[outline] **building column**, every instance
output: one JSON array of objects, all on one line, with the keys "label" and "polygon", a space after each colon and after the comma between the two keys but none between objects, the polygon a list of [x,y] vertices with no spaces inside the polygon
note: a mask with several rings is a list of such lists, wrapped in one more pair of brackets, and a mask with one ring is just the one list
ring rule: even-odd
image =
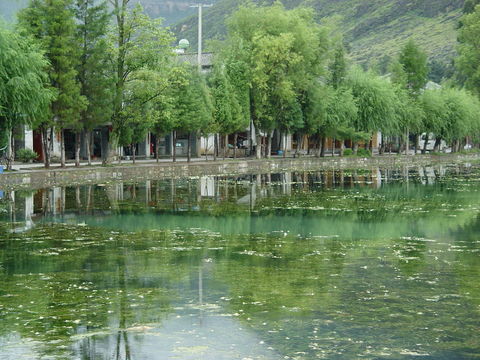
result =
[{"label": "building column", "polygon": [[29,127],[25,126],[24,135],[24,148],[27,149],[32,150],[32,152],[34,148],[33,141],[33,129],[32,131]]}]

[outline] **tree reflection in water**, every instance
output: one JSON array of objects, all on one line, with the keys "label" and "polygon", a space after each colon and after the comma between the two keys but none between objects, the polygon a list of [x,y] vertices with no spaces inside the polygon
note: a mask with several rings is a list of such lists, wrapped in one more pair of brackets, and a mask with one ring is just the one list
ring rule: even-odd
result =
[{"label": "tree reflection in water", "polygon": [[[262,174],[234,178],[220,177],[150,181],[143,183],[90,185],[7,194],[0,203],[0,215],[5,222],[0,227],[0,344],[7,358],[20,358],[23,338],[35,345],[33,357],[87,359],[146,359],[156,351],[167,357],[220,359],[237,357],[294,359],[362,357],[373,360],[389,353],[402,360],[415,355],[433,359],[469,359],[480,351],[478,339],[479,274],[478,247],[480,193],[477,188],[480,172],[477,166],[461,168],[456,166],[439,168],[384,169]],[[232,343],[232,348],[215,351],[216,339]],[[207,346],[210,357],[199,353]],[[216,323],[229,330],[217,331]]]}]

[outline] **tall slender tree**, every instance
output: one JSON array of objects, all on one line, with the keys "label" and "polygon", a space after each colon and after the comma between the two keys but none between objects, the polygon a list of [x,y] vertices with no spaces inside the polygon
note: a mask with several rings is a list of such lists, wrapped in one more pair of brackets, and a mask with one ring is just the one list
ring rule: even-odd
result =
[{"label": "tall slender tree", "polygon": [[95,127],[106,124],[111,117],[113,96],[113,83],[110,60],[108,56],[108,43],[106,38],[110,16],[107,1],[89,0],[76,0],[74,9],[77,23],[76,32],[77,41],[80,47],[80,60],[77,65],[78,77],[81,88],[81,94],[88,100],[88,106],[81,112],[80,125],[76,127],[75,154],[76,167],[80,162],[80,145],[82,133],[84,135],[87,160],[91,165],[92,132]]},{"label": "tall slender tree", "polygon": [[[180,131],[187,134],[188,138],[187,147],[187,159],[190,163],[191,157],[191,153],[192,137],[196,137],[201,129],[209,127],[212,120],[213,108],[210,94],[202,74],[200,74],[195,70],[186,68],[184,74],[186,81],[180,82],[178,87],[175,88],[174,96],[175,100],[174,107],[174,117],[176,118],[175,131]],[[176,143],[174,138],[174,144]]]},{"label": "tall slender tree", "polygon": [[40,127],[42,134],[45,166],[50,167],[50,150],[53,133],[50,129],[54,128],[60,133],[61,158],[61,167],[65,166],[65,152],[64,129],[69,128],[76,129],[79,125],[80,112],[86,107],[86,99],[80,93],[80,86],[77,79],[78,44],[75,37],[75,23],[72,0],[32,0],[27,7],[19,13],[19,20],[21,28],[38,39],[50,63],[48,73],[51,85],[57,93],[56,97],[51,106],[51,120],[42,123]]},{"label": "tall slender tree", "polygon": [[161,20],[153,20],[143,13],[142,7],[138,5],[131,9],[129,0],[109,0],[116,20],[110,35],[111,39],[110,54],[113,60],[113,68],[115,81],[112,119],[112,129],[109,144],[110,150],[108,155],[103,160],[109,162],[115,154],[122,128],[126,126],[125,118],[122,114],[126,92],[126,85],[134,76],[135,72],[144,68],[160,68],[169,58],[172,54],[171,45],[173,38],[169,30],[161,26]]},{"label": "tall slender tree", "polygon": [[480,7],[478,4],[472,12],[462,17],[462,26],[459,31],[459,41],[458,50],[459,56],[456,61],[456,67],[459,73],[460,80],[464,83],[466,87],[480,97],[480,48],[479,44],[480,34]]},{"label": "tall slender tree", "polygon": [[[405,110],[399,112],[405,114],[406,109],[411,113],[407,117],[403,116],[400,122],[403,131],[405,135],[405,153],[409,154],[410,132],[416,128],[420,128],[415,124],[418,124],[418,119],[412,119],[416,111],[410,112],[410,110],[419,109],[416,100],[427,84],[429,72],[426,53],[419,48],[411,38],[403,48],[400,53],[397,66],[395,68],[393,80],[400,87],[405,89],[413,100],[410,105],[404,108],[405,102],[400,106]],[[418,144],[418,135],[414,130],[415,138],[415,152]]]}]

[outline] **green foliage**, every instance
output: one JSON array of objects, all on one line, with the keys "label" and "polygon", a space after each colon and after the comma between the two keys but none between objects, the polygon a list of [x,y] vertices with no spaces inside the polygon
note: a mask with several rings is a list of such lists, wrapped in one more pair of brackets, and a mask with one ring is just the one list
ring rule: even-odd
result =
[{"label": "green foliage", "polygon": [[344,150],[344,156],[352,156],[353,154],[353,150],[348,148]]},{"label": "green foliage", "polygon": [[[335,90],[329,100],[326,111],[327,125],[328,127],[327,134],[340,139],[345,139],[345,131],[353,125],[358,115],[358,108],[352,93],[351,89],[344,87]],[[349,134],[349,138],[352,138],[352,134]]]},{"label": "green foliage", "polygon": [[[148,85],[140,80],[145,78],[146,72],[152,71],[162,73],[162,69],[169,69],[164,65],[169,63],[173,54],[170,45],[173,39],[169,30],[161,27],[161,20],[153,20],[143,13],[143,8],[139,5],[132,9],[128,6],[129,1],[115,2],[113,11],[116,19],[114,26],[110,29],[109,38],[109,55],[113,61],[112,71],[115,75],[114,79],[115,85],[112,119],[113,130],[112,143],[113,148],[122,136],[122,142],[128,141],[133,130],[129,129],[131,121],[138,122],[143,114],[150,114],[150,110],[155,108],[149,101],[158,97],[161,93],[153,94],[148,100],[142,95],[149,89],[144,89],[141,96],[127,91],[128,88],[139,90]],[[137,127],[141,130],[137,132],[139,138],[143,131],[144,125]],[[125,110],[126,105],[134,109],[132,114]],[[153,118],[149,115],[148,122]],[[155,80],[160,78],[156,75]],[[132,134],[134,138],[138,137]]]},{"label": "green foliage", "polygon": [[459,56],[456,61],[456,67],[465,83],[466,87],[475,93],[480,97],[480,49],[479,45],[480,33],[480,6],[477,6],[474,12],[466,15],[462,18],[462,26],[459,31],[459,41],[458,50]]},{"label": "green foliage", "polygon": [[428,72],[429,72],[427,64],[427,56],[416,44],[411,38],[401,51],[399,58],[399,62],[402,66],[405,76],[406,83],[400,83],[401,86],[405,86],[411,95],[418,95],[425,86],[427,82]]},{"label": "green foliage", "polygon": [[[325,30],[317,26],[313,21],[313,13],[306,9],[285,10],[281,3],[276,3],[270,7],[243,6],[231,16],[228,22],[229,33],[228,42],[233,44],[234,48],[243,48],[248,49],[244,60],[250,70],[248,74],[248,82],[251,88],[252,115],[257,128],[270,132],[277,126],[287,129],[291,127],[292,119],[298,119],[298,107],[294,99],[300,91],[308,88],[313,80],[324,72],[324,65],[327,55],[328,43]],[[279,119],[288,123],[278,124]]]},{"label": "green foliage", "polygon": [[433,59],[428,62],[428,67],[430,71],[429,75],[429,79],[434,82],[439,84],[453,77],[455,71],[453,61],[449,61],[449,62]]},{"label": "green foliage", "polygon": [[49,79],[52,87],[56,92],[57,96],[51,106],[52,120],[59,129],[78,126],[79,115],[86,105],[86,98],[80,95],[80,88],[77,78],[76,67],[79,53],[75,35],[75,25],[74,14],[72,10],[72,0],[53,0],[49,1],[39,0],[32,0],[28,7],[22,10],[19,14],[20,25],[22,29],[36,38],[44,51],[50,63],[48,70]]},{"label": "green foliage", "polygon": [[425,114],[424,127],[425,131],[432,132],[437,136],[449,142],[462,139],[463,137],[470,136],[476,138],[480,127],[480,120],[478,116],[480,113],[480,100],[476,97],[464,90],[452,89],[434,90],[427,90],[421,96],[419,100]]},{"label": "green foliage", "polygon": [[384,132],[390,135],[394,135],[404,131],[407,129],[414,133],[419,133],[423,127],[423,122],[425,115],[424,110],[420,105],[416,98],[413,98],[408,91],[409,90],[396,85],[395,90],[396,94],[395,109],[396,120],[394,126]]},{"label": "green foliage", "polygon": [[29,38],[20,36],[12,31],[6,30],[0,23],[0,154],[6,155],[8,169],[13,161],[12,132],[15,127],[22,125],[34,126],[45,119],[50,103],[54,98],[54,94],[48,87],[48,79],[45,70],[48,64],[37,44]]},{"label": "green foliage", "polygon": [[38,46],[29,38],[20,36],[11,31],[7,30],[0,25],[0,119],[9,123],[8,128],[12,129],[13,126],[19,124],[26,124],[32,126],[38,121],[42,119],[46,109],[53,97],[52,91],[47,88],[47,75],[44,70],[47,66],[47,62]]},{"label": "green foliage", "polygon": [[425,114],[423,124],[423,131],[436,134],[439,136],[444,132],[444,128],[446,123],[446,117],[447,110],[445,106],[442,90],[425,90],[419,98],[419,103],[423,110]]},{"label": "green foliage", "polygon": [[105,124],[111,117],[112,112],[113,90],[113,81],[110,60],[108,56],[108,45],[106,37],[110,19],[110,15],[106,1],[99,2],[95,0],[76,0],[74,10],[77,23],[76,30],[76,40],[79,45],[79,54],[80,60],[77,65],[78,78],[81,88],[81,94],[88,100],[88,105],[81,114],[81,124],[77,127],[90,131],[97,126]]},{"label": "green foliage", "polygon": [[371,133],[378,131],[383,131],[387,132],[396,127],[396,121],[395,107],[397,103],[397,97],[394,89],[388,81],[370,72],[365,72],[358,68],[354,68],[350,73],[348,79],[348,83],[352,90],[352,94],[356,102],[358,110],[358,115],[352,124],[356,131]]},{"label": "green foliage", "polygon": [[211,97],[204,78],[195,68],[184,68],[181,74],[181,83],[174,90],[174,116],[176,120],[175,129],[189,133],[195,133],[204,128],[209,127],[212,119],[213,105],[212,107]]},{"label": "green foliage", "polygon": [[38,154],[34,151],[30,149],[21,149],[16,152],[16,158],[24,163],[27,163],[32,161],[38,158]]},{"label": "green foliage", "polygon": [[368,149],[360,148],[359,150],[358,148],[357,156],[362,157],[371,157],[371,153]]},{"label": "green foliage", "polygon": [[346,78],[347,74],[347,63],[345,57],[345,52],[344,48],[342,44],[339,44],[335,50],[333,59],[329,66],[330,74],[330,85],[336,89],[341,86],[344,82]]},{"label": "green foliage", "polygon": [[238,124],[240,119],[241,109],[236,95],[234,89],[221,64],[215,67],[213,74],[209,79],[209,83],[211,90],[213,105],[213,121],[211,129],[213,133],[228,134],[232,133],[238,130]]},{"label": "green foliage", "polygon": [[446,89],[442,91],[446,111],[445,116],[445,121],[443,137],[448,141],[458,140],[475,133],[478,128],[480,109],[480,103],[478,99],[467,92],[463,90],[451,89]]},{"label": "green foliage", "polygon": [[478,0],[465,0],[463,11],[464,14],[470,14],[474,12],[477,5],[480,4],[480,1]]}]

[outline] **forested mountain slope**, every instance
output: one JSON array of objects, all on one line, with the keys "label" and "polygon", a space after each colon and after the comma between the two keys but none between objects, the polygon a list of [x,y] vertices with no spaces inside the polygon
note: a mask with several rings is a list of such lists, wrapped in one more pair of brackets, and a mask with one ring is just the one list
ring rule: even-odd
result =
[{"label": "forested mountain slope", "polygon": [[[463,5],[464,0],[283,0],[284,5],[288,8],[303,6],[313,7],[316,11],[317,21],[321,22],[328,18],[337,18],[340,30],[345,34],[345,39],[351,48],[351,53],[354,59],[360,62],[382,61],[385,55],[389,56],[394,55],[410,36],[426,50],[432,59],[447,60],[454,54],[456,41],[456,29]],[[204,33],[207,38],[221,38],[225,33],[225,19],[241,2],[237,0],[221,0],[211,9],[205,10],[204,21]],[[177,25],[176,30],[178,36],[188,38],[192,43],[196,43],[196,27],[197,21],[196,17],[192,17]],[[270,4],[274,0],[258,0],[257,3]]]},{"label": "forested mountain slope", "polygon": [[[456,36],[456,28],[464,0],[282,0],[286,7],[308,6],[315,8],[319,23],[333,17],[338,20],[339,28],[345,35],[345,39],[350,47],[352,57],[359,62],[368,63],[373,61],[386,62],[387,57],[395,54],[408,38],[413,37],[417,43],[427,51],[431,59],[448,61],[455,52]],[[133,4],[140,2],[151,16],[164,18],[167,25],[177,23],[174,29],[179,38],[187,38],[195,46],[197,39],[197,21],[195,10],[188,6],[199,1],[195,0],[131,0]],[[206,39],[222,38],[226,31],[225,20],[231,12],[235,10],[242,0],[211,0],[206,2],[215,4],[213,8],[204,10],[204,35]],[[0,0],[0,13],[8,19],[20,8],[26,4],[28,0]],[[267,5],[275,0],[254,0],[255,2]]]},{"label": "forested mountain slope", "polygon": [[[195,14],[195,10],[189,6],[197,1],[179,0],[131,0],[132,6],[139,2],[152,17],[161,17],[165,19],[165,24],[170,25],[178,22],[183,19]],[[0,0],[0,15],[8,21],[13,19],[16,12],[28,4],[28,0]],[[212,0],[208,3],[215,3],[215,0]],[[99,3],[102,0],[98,0]]]}]

